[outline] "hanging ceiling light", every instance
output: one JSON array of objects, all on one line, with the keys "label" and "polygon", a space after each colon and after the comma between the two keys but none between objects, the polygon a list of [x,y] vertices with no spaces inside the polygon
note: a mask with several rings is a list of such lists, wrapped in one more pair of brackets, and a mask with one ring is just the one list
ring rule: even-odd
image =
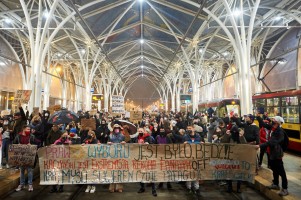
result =
[{"label": "hanging ceiling light", "polygon": [[50,17],[49,16],[49,13],[46,9],[43,13],[43,17],[46,18]]},{"label": "hanging ceiling light", "polygon": [[12,19],[8,18],[6,18],[4,19],[5,23],[10,24],[12,23]]},{"label": "hanging ceiling light", "polygon": [[241,10],[237,9],[235,9],[232,14],[236,17],[240,16],[242,14]]}]

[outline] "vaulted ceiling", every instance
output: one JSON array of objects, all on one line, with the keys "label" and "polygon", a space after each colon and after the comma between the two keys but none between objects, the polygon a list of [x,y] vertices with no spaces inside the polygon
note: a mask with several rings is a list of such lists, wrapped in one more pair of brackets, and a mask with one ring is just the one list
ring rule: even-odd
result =
[{"label": "vaulted ceiling", "polygon": [[[113,69],[124,85],[132,90],[128,95],[132,99],[151,98],[159,98],[156,88],[163,84],[165,78],[172,78],[175,73],[182,72],[184,79],[189,77],[187,65],[204,70],[221,68],[225,71],[228,67],[225,63],[235,63],[232,46],[226,33],[216,21],[208,12],[210,12],[224,23],[230,33],[234,34],[229,15],[223,3],[228,3],[233,15],[242,16],[244,26],[249,27],[250,14],[254,4],[255,0],[112,0],[61,0],[56,7],[53,18],[50,25],[49,34],[53,33],[59,24],[68,19],[54,37],[50,48],[54,59],[67,60],[76,62],[89,53],[89,48],[95,50],[100,49],[105,58],[103,62]],[[288,28],[300,26],[296,19],[300,19],[301,8],[301,1],[291,0],[261,0],[257,13],[253,32],[254,44],[259,45],[256,39],[267,41],[262,52],[261,59],[265,59],[267,53],[271,47],[271,42],[276,41]],[[1,0],[0,5],[0,20],[1,34],[7,34],[15,36],[19,33],[25,41],[28,36],[24,12],[19,0]],[[25,1],[30,12],[30,16],[33,27],[37,26],[39,12],[44,12],[46,16],[55,0],[29,0]],[[147,82],[145,91],[140,88],[143,81]],[[237,9],[241,6],[243,13],[237,13]],[[13,20],[12,24],[6,23],[7,18]],[[101,70],[94,75],[101,76]],[[96,59],[91,56],[91,60]]]}]

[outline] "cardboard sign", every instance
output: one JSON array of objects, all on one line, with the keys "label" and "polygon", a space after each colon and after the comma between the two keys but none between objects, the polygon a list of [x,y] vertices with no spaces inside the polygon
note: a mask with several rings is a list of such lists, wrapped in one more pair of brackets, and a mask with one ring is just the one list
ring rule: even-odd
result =
[{"label": "cardboard sign", "polygon": [[3,117],[7,115],[10,115],[11,114],[11,110],[5,110],[1,111],[1,117]]},{"label": "cardboard sign", "polygon": [[39,107],[33,107],[33,116],[39,115]]},{"label": "cardboard sign", "polygon": [[55,112],[53,106],[49,106],[48,108],[47,106],[47,110],[50,112],[50,116],[51,115]]},{"label": "cardboard sign", "polygon": [[29,90],[18,90],[15,95],[14,99],[13,104],[17,104],[16,105],[20,103],[23,104],[27,104],[29,102],[31,93],[33,91]]},{"label": "cardboard sign", "polygon": [[96,130],[96,122],[94,118],[89,118],[91,119],[81,119],[81,125],[82,129],[89,128],[93,129],[91,130]]},{"label": "cardboard sign", "polygon": [[255,146],[249,145],[225,144],[167,144],[163,145],[149,144],[127,144],[76,145],[55,145],[41,148],[38,153],[39,154],[40,174],[40,185],[90,184],[126,183],[133,182],[171,182],[201,180],[238,180],[254,182],[256,163],[256,157],[257,151]]},{"label": "cardboard sign", "polygon": [[9,165],[14,166],[33,167],[34,165],[36,155],[37,151],[37,145],[13,144],[9,146],[9,150],[8,155],[9,160],[8,161]]},{"label": "cardboard sign", "polygon": [[54,111],[58,111],[61,110],[61,105],[54,105],[53,107]]},{"label": "cardboard sign", "polygon": [[95,109],[93,109],[89,111],[89,115],[92,116],[96,115],[97,114],[97,110]]},{"label": "cardboard sign", "polygon": [[142,112],[140,111],[130,111],[130,119],[131,121],[142,120]]}]

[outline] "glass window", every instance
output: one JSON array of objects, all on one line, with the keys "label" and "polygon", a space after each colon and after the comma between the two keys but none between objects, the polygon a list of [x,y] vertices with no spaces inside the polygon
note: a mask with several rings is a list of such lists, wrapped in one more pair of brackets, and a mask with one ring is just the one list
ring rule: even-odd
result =
[{"label": "glass window", "polygon": [[229,116],[233,116],[236,112],[240,117],[240,106],[238,105],[226,105],[227,110],[227,114],[228,112]]},{"label": "glass window", "polygon": [[296,96],[294,97],[282,97],[282,106],[289,106],[298,105],[298,97]]},{"label": "glass window", "polygon": [[258,99],[256,100],[255,100],[254,104],[256,108],[266,107],[265,106],[265,99]]},{"label": "glass window", "polygon": [[289,106],[285,107],[282,107],[282,116],[285,122],[290,123],[299,123],[299,109],[298,111],[299,107],[297,106]]},{"label": "glass window", "polygon": [[271,117],[275,116],[280,115],[280,107],[267,107],[266,113],[267,112],[269,117]]},{"label": "glass window", "polygon": [[220,108],[216,110],[216,113],[218,117],[223,117],[225,113],[227,113],[226,107],[224,106],[220,107]]},{"label": "glass window", "polygon": [[279,98],[269,98],[271,99],[267,99],[267,106],[279,106]]}]

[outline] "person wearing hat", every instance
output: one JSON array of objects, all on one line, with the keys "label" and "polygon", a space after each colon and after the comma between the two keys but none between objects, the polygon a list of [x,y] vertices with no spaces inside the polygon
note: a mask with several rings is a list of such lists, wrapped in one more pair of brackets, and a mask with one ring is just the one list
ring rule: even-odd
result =
[{"label": "person wearing hat", "polygon": [[[121,129],[122,129],[120,125],[118,124],[114,124],[112,133],[109,136],[108,140],[108,144],[119,143],[123,144],[126,143],[125,140],[125,136],[122,134]],[[123,185],[119,183],[111,183],[109,187],[109,191],[112,193],[116,191],[119,192],[123,192]]]},{"label": "person wearing hat", "polygon": [[71,128],[69,132],[69,136],[71,140],[72,144],[81,144],[81,139],[78,135],[77,133],[77,129],[75,128]]},{"label": "person wearing hat", "polygon": [[276,116],[272,118],[272,124],[266,123],[265,124],[259,114],[257,114],[257,119],[260,125],[270,130],[269,137],[268,141],[259,145],[256,146],[261,149],[262,149],[266,148],[269,155],[269,161],[271,169],[273,172],[273,182],[269,187],[268,185],[268,189],[271,189],[280,190],[279,183],[279,176],[281,176],[282,182],[282,188],[280,192],[278,194],[281,196],[286,196],[289,194],[288,191],[288,183],[282,159],[284,155],[281,145],[281,144],[284,140],[284,132],[282,128],[281,127],[284,122],[283,118],[279,116]]}]

